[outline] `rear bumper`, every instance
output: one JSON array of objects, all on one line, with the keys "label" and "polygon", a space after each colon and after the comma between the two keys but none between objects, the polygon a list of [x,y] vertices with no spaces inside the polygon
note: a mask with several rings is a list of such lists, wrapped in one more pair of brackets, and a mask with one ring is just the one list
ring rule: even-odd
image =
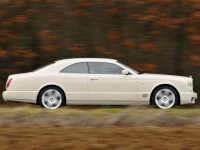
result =
[{"label": "rear bumper", "polygon": [[36,103],[37,96],[38,92],[36,91],[4,91],[2,94],[2,96],[5,102],[6,101],[12,101],[21,102]]},{"label": "rear bumper", "polygon": [[185,93],[180,93],[181,103],[181,105],[190,104],[195,104],[195,100],[197,99],[197,93],[193,92],[189,92]]}]

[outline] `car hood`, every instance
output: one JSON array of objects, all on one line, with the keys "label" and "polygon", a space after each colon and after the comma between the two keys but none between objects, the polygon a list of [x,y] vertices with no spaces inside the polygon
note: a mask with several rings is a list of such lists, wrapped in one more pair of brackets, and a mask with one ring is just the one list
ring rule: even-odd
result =
[{"label": "car hood", "polygon": [[145,74],[139,74],[138,77],[139,78],[153,79],[156,80],[157,78],[157,80],[161,79],[174,80],[188,80],[189,77],[182,76],[172,75],[157,74],[143,73]]}]

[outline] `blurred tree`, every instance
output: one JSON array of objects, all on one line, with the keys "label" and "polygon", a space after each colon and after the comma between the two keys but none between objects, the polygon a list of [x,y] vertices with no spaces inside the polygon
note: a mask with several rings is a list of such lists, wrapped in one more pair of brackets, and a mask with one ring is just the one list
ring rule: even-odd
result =
[{"label": "blurred tree", "polygon": [[188,76],[190,73],[194,78],[194,89],[200,92],[200,78],[199,80],[200,68],[200,9],[199,11],[200,2],[196,0],[160,0],[162,1],[153,0],[83,0],[0,0],[0,74],[1,78],[0,83],[0,87],[3,91],[8,74],[30,71],[47,63],[60,59],[75,57],[106,57],[118,59],[128,65],[130,65],[135,69],[144,72],[162,73]]}]

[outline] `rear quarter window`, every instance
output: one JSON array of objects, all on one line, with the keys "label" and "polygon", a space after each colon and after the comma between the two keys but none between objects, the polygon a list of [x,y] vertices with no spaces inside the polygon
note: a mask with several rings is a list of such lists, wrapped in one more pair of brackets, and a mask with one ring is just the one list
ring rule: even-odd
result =
[{"label": "rear quarter window", "polygon": [[88,68],[87,62],[83,62],[79,63],[76,63],[68,66],[61,70],[60,73],[77,73],[88,74],[89,73]]}]

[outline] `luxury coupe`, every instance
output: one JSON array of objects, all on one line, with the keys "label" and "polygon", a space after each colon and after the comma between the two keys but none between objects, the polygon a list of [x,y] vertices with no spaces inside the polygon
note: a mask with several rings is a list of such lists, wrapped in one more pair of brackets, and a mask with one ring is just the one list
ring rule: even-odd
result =
[{"label": "luxury coupe", "polygon": [[198,94],[193,92],[193,81],[192,76],[188,77],[168,75],[141,73],[129,67],[114,59],[92,58],[75,58],[73,59],[67,59],[56,61],[31,72],[19,74],[14,74],[9,76],[6,83],[6,91],[4,91],[2,95],[4,100],[7,101],[34,103],[38,104],[42,107],[49,109],[54,109],[66,105],[132,105],[136,104],[143,105],[152,105],[158,108],[166,109],[174,107],[178,105],[194,104]]}]

